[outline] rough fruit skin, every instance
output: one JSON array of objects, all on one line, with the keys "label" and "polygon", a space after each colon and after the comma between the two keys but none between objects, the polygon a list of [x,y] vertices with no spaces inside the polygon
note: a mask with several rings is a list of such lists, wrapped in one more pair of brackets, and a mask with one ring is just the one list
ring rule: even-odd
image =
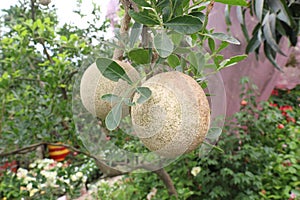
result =
[{"label": "rough fruit skin", "polygon": [[[131,112],[132,122],[137,135],[146,147],[159,155],[167,157],[175,157],[185,153],[187,153],[197,148],[204,140],[209,127],[210,119],[210,110],[207,98],[203,90],[193,78],[180,72],[173,71],[157,74],[145,82],[141,87],[148,87],[152,91],[152,95],[149,100],[142,104],[138,104],[131,108]],[[134,96],[134,101],[140,96],[136,93]]]},{"label": "rough fruit skin", "polygon": [[[96,63],[94,63],[88,67],[84,73],[81,79],[80,86],[80,96],[84,107],[94,116],[96,116],[102,120],[104,120],[108,113],[111,109],[113,105],[109,102],[102,100],[101,97],[105,94],[114,94],[122,97],[126,97],[130,98],[134,92],[129,92],[130,85],[125,81],[121,80],[121,79],[117,82],[112,81],[104,77],[97,68]],[[137,82],[140,78],[139,73],[128,63],[117,61],[115,61],[124,69],[129,77],[133,82]],[[129,107],[124,105],[123,108],[123,116],[129,115]]]}]

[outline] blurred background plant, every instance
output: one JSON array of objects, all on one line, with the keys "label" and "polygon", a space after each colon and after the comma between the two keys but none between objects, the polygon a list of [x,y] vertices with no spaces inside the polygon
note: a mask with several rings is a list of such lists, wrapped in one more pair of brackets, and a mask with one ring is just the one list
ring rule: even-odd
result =
[{"label": "blurred background plant", "polygon": [[5,171],[0,178],[1,182],[0,187],[0,196],[7,199],[22,199],[20,198],[29,199],[55,199],[67,193],[69,198],[73,199],[80,196],[86,189],[86,185],[94,179],[99,171],[93,159],[83,156],[77,156],[81,158],[72,159],[72,164],[67,161],[61,162],[57,162],[51,159],[42,159],[36,160],[30,164],[28,169],[22,168],[18,168],[17,173],[14,173],[9,170]]},{"label": "blurred background plant", "polygon": [[[55,7],[45,7],[34,1],[21,1],[16,5],[4,11],[4,21],[1,22],[2,29],[0,47],[1,51],[0,72],[1,109],[0,122],[0,144],[1,152],[5,152],[14,150],[41,142],[62,142],[77,147],[81,146],[75,131],[72,119],[71,102],[73,76],[77,73],[82,64],[83,60],[95,53],[94,48],[109,54],[110,50],[105,48],[99,48],[99,41],[103,41],[103,36],[98,33],[105,30],[108,25],[106,21],[100,28],[94,26],[100,17],[100,11],[99,7],[94,7],[94,16],[89,27],[85,29],[81,29],[74,25],[66,24],[59,28]],[[29,161],[35,157],[44,155],[36,155],[35,147],[26,150],[26,157]],[[10,155],[9,159],[14,160],[21,160],[26,162],[23,155],[16,154]],[[8,157],[1,157],[5,160]]]}]

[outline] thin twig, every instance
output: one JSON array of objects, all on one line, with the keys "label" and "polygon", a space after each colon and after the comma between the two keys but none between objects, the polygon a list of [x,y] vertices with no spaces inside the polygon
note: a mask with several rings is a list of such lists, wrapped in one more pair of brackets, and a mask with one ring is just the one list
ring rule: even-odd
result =
[{"label": "thin twig", "polygon": [[202,34],[206,29],[208,22],[208,17],[210,13],[214,6],[215,0],[211,0],[209,5],[208,6],[206,10],[205,19],[204,24],[203,22],[202,32],[201,30]]},{"label": "thin twig", "polygon": [[[45,45],[45,43],[43,39],[38,39],[38,42],[42,45],[44,54],[45,54],[48,60],[49,60],[52,65],[54,62],[51,57]],[[35,14],[36,16],[35,5],[35,0],[31,0],[31,17],[34,22],[36,18]]]},{"label": "thin twig", "polygon": [[62,82],[63,84],[67,84],[72,78],[72,77],[80,71],[77,70],[75,70],[71,72]]},{"label": "thin twig", "polygon": [[16,80],[25,81],[38,82],[39,84],[40,80],[28,78],[15,78]]},{"label": "thin twig", "polygon": [[25,154],[29,152],[31,152],[37,148],[44,145],[63,146],[69,149],[70,151],[79,153],[84,155],[90,158],[93,158],[95,161],[101,172],[104,173],[104,177],[113,177],[115,176],[127,174],[129,172],[122,172],[118,170],[112,168],[106,165],[94,155],[89,153],[90,152],[83,151],[67,144],[61,143],[39,142],[41,143],[37,143],[18,149],[16,149],[12,151],[1,153],[0,152],[0,157],[5,157],[10,156],[16,154]]},{"label": "thin twig", "polygon": [[45,142],[40,142],[42,143],[38,143],[27,146],[22,148],[7,152],[1,153],[0,152],[0,157],[4,157],[9,156],[15,154],[24,154],[24,152],[28,152],[38,147],[39,146],[46,144]]},{"label": "thin twig", "polygon": [[62,93],[63,99],[66,100],[68,99],[67,92],[65,87],[60,87],[60,89]]},{"label": "thin twig", "polygon": [[31,0],[31,17],[34,22],[35,20],[35,0]]},{"label": "thin twig", "polygon": [[139,167],[151,171],[156,174],[162,180],[166,187],[168,192],[169,196],[175,196],[177,200],[178,196],[176,189],[170,176],[165,169],[161,166],[161,168],[159,169],[154,168],[154,166],[150,165],[143,165]]},{"label": "thin twig", "polygon": [[[120,39],[124,38],[128,32],[131,18],[129,15],[129,10],[130,10],[135,7],[136,7],[134,3],[130,0],[121,0],[121,2],[124,8],[125,12],[124,16],[121,22],[120,33]],[[121,42],[120,41],[118,45],[122,47],[114,50],[113,59],[116,60],[123,60],[123,56],[124,50],[122,50],[124,47],[123,43]]]},{"label": "thin twig", "polygon": [[0,153],[0,157],[11,156],[9,155],[18,154],[23,154],[31,151],[35,149],[40,146],[47,145],[59,146],[63,146],[74,152],[82,153],[83,154],[87,156],[92,158],[96,158],[96,157],[92,155],[87,152],[81,150],[69,145],[61,143],[42,142],[41,142],[39,142],[25,147],[13,150],[8,152]]},{"label": "thin twig", "polygon": [[47,58],[50,62],[52,65],[54,62],[48,51],[46,46],[45,45],[44,41],[41,39],[40,38],[39,42],[42,46],[43,47],[43,51]]}]

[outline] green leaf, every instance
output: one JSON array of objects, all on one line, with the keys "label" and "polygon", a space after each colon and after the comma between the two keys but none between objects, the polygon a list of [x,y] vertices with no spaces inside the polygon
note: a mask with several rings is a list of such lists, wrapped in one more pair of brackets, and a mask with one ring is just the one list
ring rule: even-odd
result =
[{"label": "green leaf", "polygon": [[245,37],[247,42],[249,42],[250,38],[249,40],[249,36],[246,24],[245,23],[245,13],[247,9],[243,9],[242,7],[238,6],[237,5],[236,10],[237,18],[241,26],[242,31]]},{"label": "green leaf", "polygon": [[200,72],[203,67],[205,63],[205,58],[203,54],[199,52],[198,53],[192,52],[188,55],[188,57],[187,58],[190,63],[199,74]]},{"label": "green leaf", "polygon": [[247,6],[248,4],[246,0],[215,0],[215,2],[217,2],[230,5],[239,6]]},{"label": "green leaf", "polygon": [[111,131],[116,129],[119,125],[121,121],[122,115],[122,102],[119,102],[114,106],[108,114],[105,119],[105,122],[107,129]]},{"label": "green leaf", "polygon": [[147,2],[144,0],[132,0],[138,5],[144,7],[151,7],[151,5]]},{"label": "green leaf", "polygon": [[182,3],[183,5],[183,0],[175,0],[172,2],[173,6],[172,10],[174,14],[174,16],[182,16],[183,14],[183,7]]},{"label": "green leaf", "polygon": [[188,67],[187,66],[187,63],[185,58],[181,57],[180,62],[180,66],[179,64],[178,69],[182,69],[180,71],[182,72],[184,68]]},{"label": "green leaf", "polygon": [[141,35],[143,26],[142,25],[142,24],[135,22],[132,27],[131,30],[130,34],[129,43],[130,48],[132,48],[138,40]]},{"label": "green leaf", "polygon": [[212,33],[210,34],[205,34],[205,35],[214,39],[219,39],[217,40],[225,41],[229,43],[239,45],[240,43],[237,39],[233,37],[223,33]]},{"label": "green leaf", "polygon": [[131,10],[129,10],[129,14],[135,21],[141,24],[147,25],[149,26],[160,25],[160,22],[157,15],[151,10],[145,10],[141,12],[135,12]]},{"label": "green leaf", "polygon": [[172,3],[168,0],[161,0],[159,1],[155,0],[151,0],[153,4],[156,4],[156,7],[158,11],[160,11],[164,8],[167,7],[171,7],[170,3]]},{"label": "green leaf", "polygon": [[220,64],[220,68],[218,68],[218,70],[234,65],[243,60],[248,57],[246,56],[248,55],[237,55],[239,56],[234,56],[221,62]]},{"label": "green leaf", "polygon": [[217,54],[218,53],[224,49],[229,45],[229,43],[225,41],[222,41],[217,50]]},{"label": "green leaf", "polygon": [[206,139],[209,139],[211,141],[217,141],[222,132],[222,129],[218,127],[214,127],[210,128],[207,134]]},{"label": "green leaf", "polygon": [[[210,149],[214,149],[220,152],[220,153],[224,153],[224,150],[219,147],[206,142],[203,142],[203,144],[208,146]],[[202,146],[201,147],[202,149]],[[201,149],[200,150],[201,152]]]},{"label": "green leaf", "polygon": [[278,65],[275,59],[276,52],[273,51],[271,47],[266,43],[268,42],[265,42],[264,45],[264,51],[266,56],[271,63],[280,71],[282,71],[281,67]]},{"label": "green leaf", "polygon": [[225,11],[225,21],[227,26],[231,26],[232,23],[231,22],[230,16],[231,6],[230,5],[226,5],[225,9],[224,13]]},{"label": "green leaf", "polygon": [[167,59],[168,63],[170,67],[175,68],[180,65],[180,60],[177,55],[173,54],[171,54]]},{"label": "green leaf", "polygon": [[121,101],[122,99],[123,98],[113,94],[106,94],[102,96],[101,99],[110,103],[116,103]]},{"label": "green leaf", "polygon": [[255,0],[254,3],[254,8],[255,14],[260,22],[262,21],[262,17],[264,4],[264,0]]},{"label": "green leaf", "polygon": [[192,34],[197,32],[201,30],[203,24],[202,23],[200,19],[196,17],[188,15],[186,15],[182,16],[176,17],[170,20],[163,24],[167,27],[179,33],[186,34]]},{"label": "green leaf", "polygon": [[126,105],[131,106],[135,106],[135,103],[130,100],[132,99],[128,98],[124,98],[126,99],[123,99],[123,101]]},{"label": "green leaf", "polygon": [[174,45],[172,41],[165,32],[160,32],[162,33],[158,33],[154,38],[154,46],[158,53],[160,57],[165,58],[172,54],[172,53],[174,49]]},{"label": "green leaf", "polygon": [[163,22],[165,22],[169,20],[172,16],[170,16],[174,13],[171,12],[171,7],[169,6],[167,6],[163,8],[162,11],[162,16]]},{"label": "green leaf", "polygon": [[189,14],[189,15],[194,16],[198,18],[203,22],[205,21],[205,14],[201,12],[195,11],[190,13]]},{"label": "green leaf", "polygon": [[138,97],[137,103],[141,104],[145,102],[151,97],[152,91],[147,87],[137,87],[136,90],[140,95],[139,99]]},{"label": "green leaf", "polygon": [[132,84],[132,82],[128,76],[123,68],[118,64],[114,61],[110,59],[104,58],[97,58],[96,61],[97,68],[98,68],[102,75],[110,80],[116,82],[120,80],[118,79],[121,79],[128,82],[130,84]]},{"label": "green leaf", "polygon": [[285,55],[281,50],[277,44],[277,43],[274,37],[275,37],[276,21],[276,16],[273,12],[272,14],[267,13],[264,19],[263,26],[263,31],[265,38],[267,42],[274,51],[279,53],[283,55]]},{"label": "green leaf", "polygon": [[60,40],[64,41],[65,42],[69,41],[68,40],[66,36],[62,35],[60,38]]},{"label": "green leaf", "polygon": [[218,65],[219,65],[220,62],[224,60],[224,55],[220,54],[216,54],[216,56],[214,58],[214,63]]},{"label": "green leaf", "polygon": [[208,38],[208,44],[211,51],[214,52],[215,50],[215,42],[212,38]]},{"label": "green leaf", "polygon": [[172,43],[173,41],[174,45],[179,46],[181,42],[183,39],[184,35],[174,32],[171,34]]},{"label": "green leaf", "polygon": [[270,26],[270,31],[273,38],[275,38],[276,32],[276,15],[274,13],[270,14],[270,12],[266,12],[268,13],[266,14],[264,19],[262,23],[263,27],[266,23],[267,24]]},{"label": "green leaf", "polygon": [[245,24],[244,14],[243,13],[242,7],[238,7],[240,6],[236,7],[236,10],[237,18],[240,24],[243,25]]},{"label": "green leaf", "polygon": [[290,12],[289,8],[288,8],[285,0],[279,0],[275,1],[268,1],[268,4],[275,14],[276,12],[277,14],[277,18],[283,21],[291,27],[294,27],[296,25],[294,19],[293,21],[292,14]]},{"label": "green leaf", "polygon": [[135,49],[134,49],[129,52],[128,55],[130,59],[131,60],[137,64],[146,64],[150,63],[150,58],[149,51],[145,49],[139,48]]},{"label": "green leaf", "polygon": [[257,38],[256,36],[253,36],[247,45],[245,53],[246,52],[248,54],[255,51],[256,49],[260,47],[261,43]]},{"label": "green leaf", "polygon": [[259,23],[255,28],[253,34],[253,36],[248,43],[246,49],[246,53],[248,54],[254,51],[259,48],[261,44],[264,40],[264,38],[262,38],[262,32],[260,28],[261,28],[261,26]]},{"label": "green leaf", "polygon": [[177,47],[174,51],[174,53],[179,54],[187,54],[193,51],[191,49],[190,47]]}]

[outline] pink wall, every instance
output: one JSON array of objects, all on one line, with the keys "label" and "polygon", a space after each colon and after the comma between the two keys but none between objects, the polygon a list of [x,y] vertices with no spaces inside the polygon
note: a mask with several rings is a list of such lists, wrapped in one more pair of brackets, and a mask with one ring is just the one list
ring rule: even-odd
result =
[{"label": "pink wall", "polygon": [[[273,66],[265,57],[262,49],[257,61],[253,53],[245,60],[236,65],[223,70],[221,72],[225,86],[227,98],[227,115],[231,115],[239,110],[241,100],[239,96],[241,91],[240,79],[245,76],[248,76],[252,82],[258,86],[258,101],[267,100],[278,81],[280,77],[282,81],[289,82],[280,72],[273,67]],[[222,52],[226,58],[234,55],[243,54],[245,51],[246,45],[246,41],[241,30],[236,14],[235,7],[233,7],[231,11],[231,16],[232,24],[230,28],[231,34],[241,42],[241,45],[231,45]],[[225,22],[225,16],[224,12],[225,6],[216,2],[215,5],[209,17],[209,21],[208,28],[213,28],[217,32],[227,32],[227,26]],[[256,18],[249,15],[248,14],[246,23],[251,33],[252,29],[256,23]],[[282,49],[288,56],[292,52],[292,48],[288,48],[288,41],[284,38],[281,42]],[[278,55],[276,60],[277,60],[280,66],[285,66],[289,57]],[[294,77],[299,82],[300,78],[298,73],[298,79]],[[299,54],[299,49],[295,52]],[[299,73],[299,63],[298,65],[298,71]],[[288,84],[285,84],[286,87]]]}]

